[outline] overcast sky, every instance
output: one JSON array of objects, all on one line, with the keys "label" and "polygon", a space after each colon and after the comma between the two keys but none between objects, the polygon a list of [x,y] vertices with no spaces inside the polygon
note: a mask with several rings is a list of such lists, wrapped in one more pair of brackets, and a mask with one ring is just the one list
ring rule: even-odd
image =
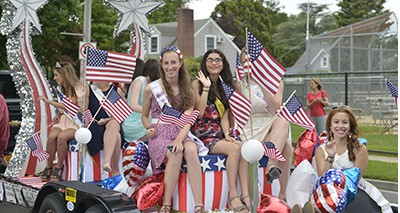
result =
[{"label": "overcast sky", "polygon": [[[189,8],[194,9],[194,20],[209,18],[211,13],[219,1],[215,0],[193,0],[189,5],[188,3]],[[305,0],[279,0],[280,4],[279,5],[285,7],[281,10],[288,14],[297,14],[301,11],[298,9],[298,5],[304,2],[308,2]],[[387,0],[385,4],[384,3],[385,8],[395,12],[398,19],[400,6],[399,0]],[[313,0],[309,1],[320,4],[325,4],[329,5],[329,8],[331,12],[338,10],[337,4],[338,0],[319,0],[317,1]],[[396,11],[393,9],[396,8]]]}]

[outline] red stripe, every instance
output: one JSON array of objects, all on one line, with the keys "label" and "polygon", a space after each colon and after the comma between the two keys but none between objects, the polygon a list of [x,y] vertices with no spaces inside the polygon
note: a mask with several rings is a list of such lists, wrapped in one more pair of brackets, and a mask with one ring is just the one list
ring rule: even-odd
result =
[{"label": "red stripe", "polygon": [[178,181],[179,199],[179,210],[186,212],[187,212],[187,202],[186,204],[187,198],[187,186],[188,188],[187,179],[187,173],[180,173],[179,181]]},{"label": "red stripe", "polygon": [[[94,161],[93,164],[93,180],[102,180],[101,173],[101,168],[100,170],[101,163],[100,152],[99,152],[94,156],[92,157]],[[89,155],[90,157],[90,154]]]},{"label": "red stripe", "polygon": [[67,153],[67,157],[65,159],[65,174],[66,174],[65,178],[66,180],[70,180],[71,179],[70,175],[71,177],[71,169],[73,168],[70,168],[71,162],[70,163],[70,158],[72,157],[71,153],[68,149]]},{"label": "red stripe", "polygon": [[[211,184],[214,186],[213,202],[212,205],[212,209],[218,209],[220,208],[221,196],[222,189],[223,177],[223,171],[214,171],[214,183]],[[218,184],[219,182],[221,184]],[[217,184],[215,184],[216,182]],[[209,185],[211,185],[210,183]]]},{"label": "red stripe", "polygon": [[321,184],[321,186],[320,186],[322,190],[323,195],[323,199],[324,198],[326,203],[331,209],[335,210],[337,206],[336,205],[331,196],[331,193],[328,187],[327,188],[327,184]]},{"label": "red stripe", "polygon": [[[206,178],[205,172],[200,173],[202,174],[202,189],[205,189],[206,186],[205,181],[205,176]],[[205,201],[205,190],[202,190],[202,199],[203,203],[202,203],[204,207]]]}]

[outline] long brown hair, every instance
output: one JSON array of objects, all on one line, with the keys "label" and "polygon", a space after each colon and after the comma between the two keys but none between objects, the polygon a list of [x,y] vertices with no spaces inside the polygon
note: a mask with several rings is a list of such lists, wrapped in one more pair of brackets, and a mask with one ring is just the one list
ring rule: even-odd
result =
[{"label": "long brown hair", "polygon": [[[218,54],[221,58],[223,63],[223,67],[220,73],[220,76],[224,82],[233,88],[234,88],[233,82],[233,78],[229,63],[225,56],[223,52],[217,49],[209,49],[204,55],[200,64],[202,72],[204,73],[205,77],[209,77],[209,73],[207,69],[206,62],[207,59],[210,54],[214,53]],[[226,96],[220,79],[218,79],[215,86],[212,84],[213,89],[210,89],[208,97],[208,100],[214,103],[217,97],[223,103],[225,108],[229,108],[228,98]],[[203,89],[204,85],[199,81],[199,93],[201,96]]]},{"label": "long brown hair", "polygon": [[[171,49],[172,50],[167,50],[162,52],[160,66],[159,65],[161,79],[164,86],[167,94],[170,99],[171,105],[175,108],[180,109],[178,110],[184,111],[188,109],[193,107],[195,104],[195,98],[194,93],[189,76],[189,75],[184,66],[183,61],[177,52]],[[178,83],[179,87],[180,101],[175,100],[172,89],[171,88],[169,84],[166,80],[164,71],[161,65],[162,65],[162,58],[164,54],[169,52],[174,52],[177,54],[181,64],[182,64],[179,70],[179,76]]]},{"label": "long brown hair", "polygon": [[355,155],[353,151],[355,147],[356,148],[357,148],[362,145],[360,143],[358,140],[359,135],[360,137],[360,131],[359,126],[352,110],[347,106],[341,106],[339,107],[333,107],[331,111],[328,115],[326,123],[326,129],[328,133],[328,141],[331,140],[331,125],[332,119],[334,115],[340,112],[348,114],[349,118],[350,128],[349,133],[350,133],[349,137],[345,137],[347,138],[347,146],[349,158],[350,162],[355,160]]},{"label": "long brown hair", "polygon": [[53,70],[56,70],[60,75],[63,79],[63,84],[65,85],[60,85],[61,87],[61,91],[68,97],[73,98],[71,97],[76,97],[75,88],[76,85],[79,80],[77,76],[74,68],[70,63],[66,62],[60,62],[59,64],[62,66],[55,66]]}]

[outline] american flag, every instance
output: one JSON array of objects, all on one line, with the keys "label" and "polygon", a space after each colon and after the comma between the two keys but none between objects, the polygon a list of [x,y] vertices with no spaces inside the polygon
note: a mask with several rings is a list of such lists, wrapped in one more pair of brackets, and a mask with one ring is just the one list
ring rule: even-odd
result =
[{"label": "american flag", "polygon": [[398,95],[398,88],[388,80],[387,79],[387,83],[388,89],[389,89],[396,104],[397,106],[398,101],[397,103]]},{"label": "american flag", "polygon": [[133,74],[135,70],[136,64],[136,57],[132,55],[95,49],[91,48],[88,48],[87,58],[86,75],[86,81],[102,81],[113,82],[126,83],[131,84]]},{"label": "american flag", "polygon": [[67,113],[73,118],[78,114],[79,108],[73,101],[62,93],[60,88],[59,86],[56,90],[59,97],[66,110]]},{"label": "american flag", "polygon": [[297,95],[293,95],[287,102],[285,105],[281,106],[277,115],[277,116],[289,121],[293,123],[308,129],[312,129],[315,128],[315,125],[306,112],[302,106],[301,102],[299,100],[296,96]]},{"label": "american flag", "polygon": [[223,81],[221,80],[225,95],[229,101],[229,104],[236,122],[239,128],[243,128],[247,122],[250,116],[251,106],[251,102],[245,97],[241,94],[237,92],[230,86]]},{"label": "american flag", "polygon": [[133,23],[133,26],[132,33],[134,36],[135,37],[135,41],[133,43],[131,51],[131,55],[135,56],[137,58],[142,58],[143,52],[144,52],[141,29],[140,28],[137,23]]},{"label": "american flag", "polygon": [[110,115],[119,123],[120,123],[128,117],[133,111],[123,98],[118,94],[116,90],[112,89],[110,93],[107,98],[103,99],[103,103],[102,106],[106,112]]},{"label": "american flag", "polygon": [[250,72],[251,75],[250,64],[251,64],[249,60],[247,60],[249,57],[250,56],[246,54],[246,60],[245,64],[242,65],[240,58],[241,53],[237,53],[236,68],[236,79],[238,82],[242,80],[245,76],[246,74]]},{"label": "american flag", "polygon": [[89,123],[93,120],[93,117],[90,110],[88,109],[86,109],[83,114],[83,119],[84,127],[88,127]]},{"label": "american flag", "polygon": [[265,156],[276,159],[280,161],[286,161],[286,160],[282,154],[275,146],[272,142],[268,141],[263,144],[264,150],[264,152]]},{"label": "american flag", "polygon": [[280,63],[273,58],[270,54],[254,36],[248,31],[248,41],[250,58],[251,62],[250,67],[251,65],[252,75],[253,79],[260,85],[275,95],[278,90],[279,85],[286,70]]},{"label": "american flag", "polygon": [[174,124],[181,128],[188,124],[193,125],[195,121],[199,114],[199,110],[195,110],[189,115],[184,114],[184,113],[177,109],[164,105],[161,111],[161,115],[160,115],[159,119],[164,122]]},{"label": "american flag", "polygon": [[37,157],[40,160],[38,161],[42,161],[48,159],[49,155],[44,149],[43,151],[42,142],[40,137],[41,136],[37,133],[32,136],[32,137],[27,140],[28,145],[30,148],[33,156]]}]

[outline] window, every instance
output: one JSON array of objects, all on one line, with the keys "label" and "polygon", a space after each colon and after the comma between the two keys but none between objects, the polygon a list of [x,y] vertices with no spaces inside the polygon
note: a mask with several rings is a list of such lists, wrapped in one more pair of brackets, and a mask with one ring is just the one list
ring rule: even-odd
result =
[{"label": "window", "polygon": [[157,53],[159,52],[158,47],[158,36],[152,36],[150,39],[150,53]]},{"label": "window", "polygon": [[329,62],[329,60],[328,55],[324,55],[321,59],[321,67],[324,68],[328,68]]},{"label": "window", "polygon": [[205,42],[205,49],[206,47],[205,51],[208,51],[210,49],[216,49],[216,36],[208,35],[206,35]]}]

